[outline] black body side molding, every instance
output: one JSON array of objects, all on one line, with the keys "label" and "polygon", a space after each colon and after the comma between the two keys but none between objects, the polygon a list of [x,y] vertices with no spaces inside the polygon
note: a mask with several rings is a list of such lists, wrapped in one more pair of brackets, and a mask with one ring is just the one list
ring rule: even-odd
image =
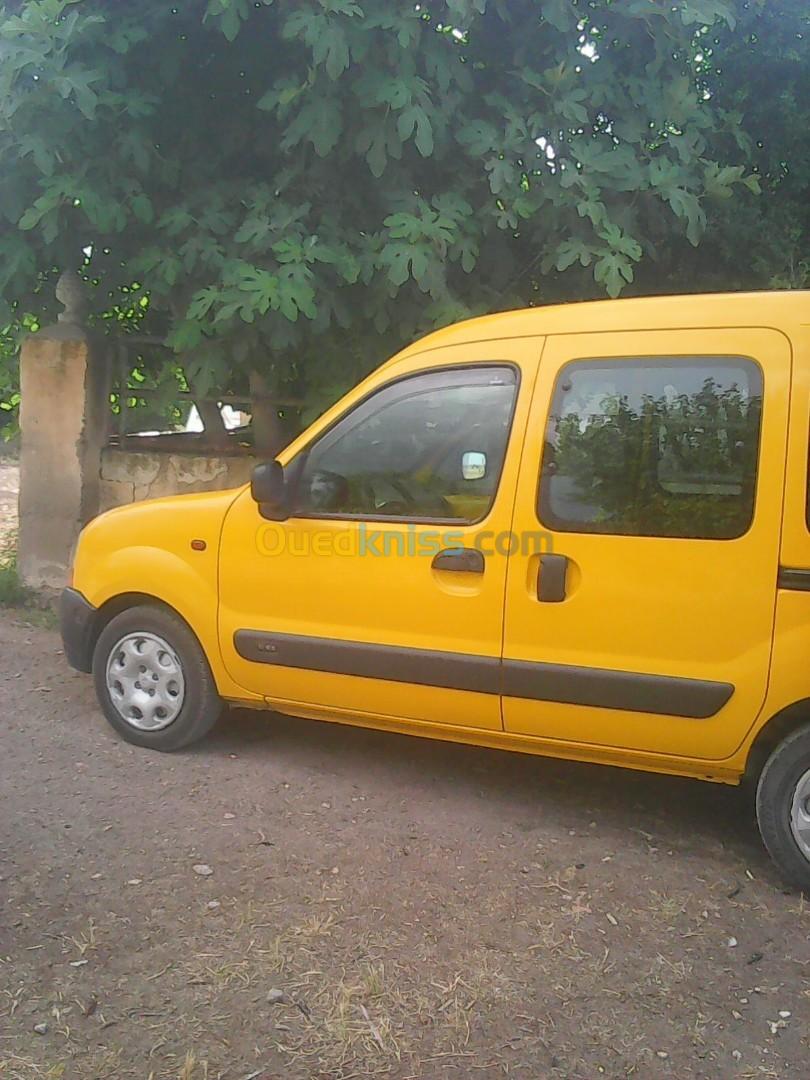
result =
[{"label": "black body side molding", "polygon": [[294,668],[527,699],[699,719],[711,718],[730,700],[735,688],[729,683],[556,664],[513,660],[446,652],[242,629],[234,634],[234,648],[242,658],[252,662]]},{"label": "black body side molding", "polygon": [[492,694],[500,694],[500,660],[496,658],[313,637],[246,630],[238,630],[234,635],[234,644],[238,655],[250,661],[301,669]]},{"label": "black body side molding", "polygon": [[810,591],[810,570],[806,569],[798,569],[786,567],[780,567],[778,572],[777,583],[777,587],[784,590],[803,591]]},{"label": "black body side molding", "polygon": [[721,682],[547,663],[525,662],[506,659],[504,663],[504,696],[511,697],[706,720],[714,715],[729,701],[735,689],[732,684]]}]

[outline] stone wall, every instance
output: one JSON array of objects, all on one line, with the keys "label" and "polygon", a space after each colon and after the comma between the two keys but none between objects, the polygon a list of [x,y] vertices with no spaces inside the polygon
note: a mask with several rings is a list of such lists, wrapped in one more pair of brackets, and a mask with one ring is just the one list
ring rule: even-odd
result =
[{"label": "stone wall", "polygon": [[99,505],[99,511],[145,499],[185,493],[219,490],[237,487],[247,482],[256,459],[251,455],[228,455],[135,451],[106,448],[101,451]]}]

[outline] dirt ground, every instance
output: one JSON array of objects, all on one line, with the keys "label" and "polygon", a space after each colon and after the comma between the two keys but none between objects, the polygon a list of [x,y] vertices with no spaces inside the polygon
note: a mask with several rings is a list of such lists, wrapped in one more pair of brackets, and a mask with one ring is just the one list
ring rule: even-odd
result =
[{"label": "dirt ground", "polygon": [[0,446],[0,551],[2,550],[5,539],[10,533],[16,529],[18,508],[17,504],[19,488],[19,463],[14,459],[3,455]]},{"label": "dirt ground", "polygon": [[810,1068],[810,905],[783,887],[758,843],[746,805],[736,790],[244,712],[231,713],[203,745],[174,756],[154,755],[119,742],[96,711],[89,679],[67,671],[56,634],[0,613],[0,718],[0,1078],[228,1080],[418,1078],[806,1077]]}]

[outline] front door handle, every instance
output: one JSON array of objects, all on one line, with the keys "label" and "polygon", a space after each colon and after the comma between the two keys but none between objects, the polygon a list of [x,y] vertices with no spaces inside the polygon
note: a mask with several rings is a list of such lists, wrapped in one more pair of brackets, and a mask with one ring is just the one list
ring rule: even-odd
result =
[{"label": "front door handle", "polygon": [[562,555],[544,554],[540,556],[537,595],[538,600],[542,602],[555,603],[562,602],[566,596],[566,577],[568,565],[568,558]]},{"label": "front door handle", "polygon": [[478,549],[458,548],[448,548],[437,553],[431,563],[432,569],[445,571],[475,573],[484,573],[484,556]]}]

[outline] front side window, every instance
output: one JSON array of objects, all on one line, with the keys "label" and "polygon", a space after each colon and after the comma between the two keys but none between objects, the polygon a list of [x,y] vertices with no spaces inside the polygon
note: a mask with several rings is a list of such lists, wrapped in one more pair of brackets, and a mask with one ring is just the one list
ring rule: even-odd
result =
[{"label": "front side window", "polygon": [[408,377],[389,384],[358,405],[307,451],[297,481],[295,512],[303,515],[475,522],[486,516],[494,499],[506,451],[516,393],[516,376],[512,367],[495,365],[441,370]]},{"label": "front side window", "polygon": [[666,357],[581,360],[566,365],[557,377],[546,434],[537,509],[545,526],[564,531],[629,535],[730,539],[745,534],[753,518],[762,400],[761,369],[751,360],[731,357]]}]

